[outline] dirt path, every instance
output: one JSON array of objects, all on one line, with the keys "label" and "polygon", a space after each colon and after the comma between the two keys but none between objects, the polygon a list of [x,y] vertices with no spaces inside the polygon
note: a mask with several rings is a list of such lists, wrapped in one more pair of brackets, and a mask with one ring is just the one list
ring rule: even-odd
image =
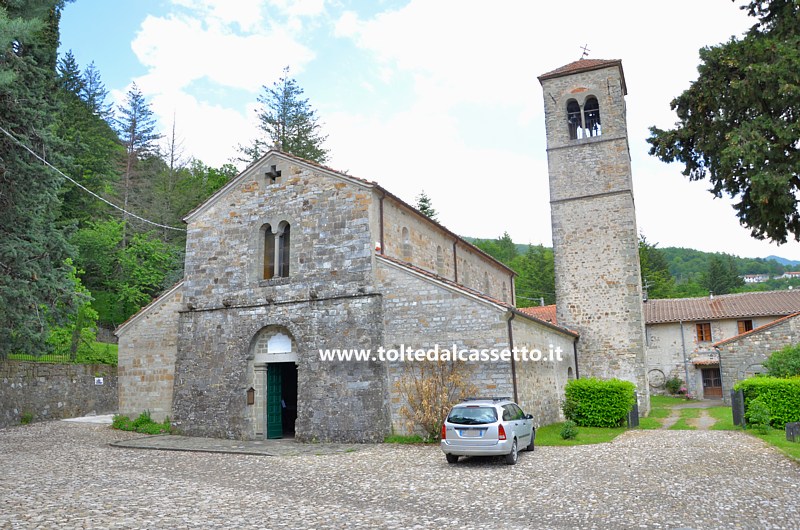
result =
[{"label": "dirt path", "polygon": [[699,417],[693,418],[684,418],[687,425],[697,430],[710,430],[716,424],[717,420],[709,414],[706,409],[713,406],[717,406],[721,403],[714,401],[696,401],[694,402],[689,402],[685,404],[675,405],[670,408],[670,415],[658,421],[662,424],[661,429],[669,429],[681,419],[681,411],[685,409],[699,409]]}]

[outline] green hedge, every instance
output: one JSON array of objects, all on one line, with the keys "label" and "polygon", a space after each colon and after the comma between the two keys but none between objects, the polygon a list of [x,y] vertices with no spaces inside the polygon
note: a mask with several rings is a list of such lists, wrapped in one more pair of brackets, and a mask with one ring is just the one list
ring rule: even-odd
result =
[{"label": "green hedge", "polygon": [[587,427],[617,427],[624,424],[628,413],[635,403],[634,391],[635,387],[634,383],[617,379],[601,380],[594,378],[583,378],[569,381],[565,388],[565,398],[563,409],[567,419],[574,421],[577,425]]},{"label": "green hedge", "polygon": [[745,403],[745,410],[751,401],[760,397],[769,408],[771,416],[771,425],[777,428],[783,428],[787,422],[800,422],[800,377],[788,378],[762,377],[756,376],[741,381],[735,384],[734,389],[743,391]]}]

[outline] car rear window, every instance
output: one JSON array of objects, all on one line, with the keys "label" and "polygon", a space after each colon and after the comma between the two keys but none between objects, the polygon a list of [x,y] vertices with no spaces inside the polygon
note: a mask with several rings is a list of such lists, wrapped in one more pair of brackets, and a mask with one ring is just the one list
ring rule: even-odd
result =
[{"label": "car rear window", "polygon": [[459,406],[453,408],[447,419],[448,422],[456,424],[472,425],[492,423],[497,421],[497,415],[494,407],[475,406]]}]

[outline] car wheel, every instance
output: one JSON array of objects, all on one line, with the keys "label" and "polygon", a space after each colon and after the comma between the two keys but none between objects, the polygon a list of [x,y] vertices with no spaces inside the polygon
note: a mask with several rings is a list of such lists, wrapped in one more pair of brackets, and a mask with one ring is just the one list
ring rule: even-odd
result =
[{"label": "car wheel", "polygon": [[448,463],[453,464],[457,463],[459,459],[459,455],[450,454],[446,454],[446,459]]},{"label": "car wheel", "polygon": [[536,432],[535,429],[532,429],[530,442],[528,446],[526,448],[527,451],[531,451],[531,452],[535,450],[535,436]]},{"label": "car wheel", "polygon": [[513,465],[517,463],[518,456],[518,452],[517,439],[513,439],[512,445],[510,453],[505,456],[505,462],[509,465]]}]

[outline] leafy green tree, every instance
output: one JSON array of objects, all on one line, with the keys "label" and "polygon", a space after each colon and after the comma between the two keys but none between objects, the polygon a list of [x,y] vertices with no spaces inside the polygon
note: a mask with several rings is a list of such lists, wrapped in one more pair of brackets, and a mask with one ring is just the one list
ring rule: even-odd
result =
[{"label": "leafy green tree", "polygon": [[490,239],[484,240],[475,240],[473,244],[502,263],[509,265],[518,256],[518,251],[516,246],[508,233],[504,232],[503,236],[494,240]]},{"label": "leafy green tree", "polygon": [[53,163],[60,163],[57,139],[50,132],[57,106],[56,53],[58,42],[58,22],[63,3],[59,1],[32,0],[25,2],[0,2],[0,125],[7,133],[0,133],[0,357],[12,352],[37,355],[47,350],[46,341],[51,328],[62,324],[75,314],[78,301],[67,260],[71,253],[64,231],[56,222],[60,206],[58,194],[63,181],[61,176],[46,167],[35,156],[20,145],[17,140],[36,153],[45,154]]},{"label": "leafy green tree", "polygon": [[643,285],[646,289],[649,298],[669,298],[674,296],[675,292],[675,282],[669,270],[669,266],[661,250],[657,248],[657,244],[650,244],[646,239],[644,235],[640,235],[639,244],[639,255]]},{"label": "leafy green tree", "polygon": [[262,106],[257,112],[259,123],[258,127],[261,135],[253,140],[250,146],[239,146],[240,160],[251,163],[260,158],[271,147],[317,163],[326,163],[328,156],[328,150],[322,147],[328,135],[321,135],[321,126],[316,112],[311,106],[308,99],[302,99],[303,91],[295,79],[289,77],[289,66],[283,69],[283,76],[269,88],[264,86],[264,93],[257,99]]},{"label": "leafy green tree", "polygon": [[419,211],[429,218],[433,220],[437,220],[438,213],[433,207],[431,199],[427,195],[423,189],[416,199],[416,206]]},{"label": "leafy green tree", "polygon": [[73,362],[81,358],[93,357],[96,337],[98,315],[91,305],[92,298],[90,293],[82,284],[79,278],[77,269],[73,265],[69,258],[66,265],[70,268],[70,280],[75,284],[75,290],[78,295],[77,310],[68,319],[64,325],[52,329],[47,341],[52,349],[50,353],[63,356]]},{"label": "leafy green tree", "polygon": [[540,245],[528,245],[527,251],[513,259],[510,265],[518,274],[515,282],[517,303],[518,307],[525,307],[539,305],[549,305],[555,303],[555,286],[553,250]]},{"label": "leafy green tree", "polygon": [[[117,120],[118,134],[126,150],[124,168],[122,178],[122,195],[124,212],[122,221],[127,221],[130,217],[127,213],[131,204],[131,198],[136,188],[148,184],[137,180],[144,180],[147,172],[143,171],[142,162],[155,157],[158,153],[157,141],[162,137],[156,130],[156,120],[150,107],[137,85],[133,83],[127,94],[126,101],[118,109],[120,116]],[[124,229],[122,243],[124,247],[127,243],[127,231]]]},{"label": "leafy green tree", "polygon": [[767,368],[769,376],[775,377],[786,378],[800,376],[800,344],[787,346],[780,350],[773,353],[763,364]]},{"label": "leafy green tree", "polygon": [[702,278],[701,285],[711,293],[719,295],[728,294],[738,287],[742,286],[744,282],[739,275],[735,262],[731,256],[726,255],[722,256],[718,255],[713,255],[709,261],[707,269]]},{"label": "leafy green tree", "polygon": [[734,206],[741,223],[751,229],[752,237],[785,243],[789,236],[800,241],[800,220],[797,197],[800,191],[800,69],[800,4],[795,0],[753,0],[741,7],[758,21],[742,39],[732,38],[725,44],[700,49],[699,77],[691,86],[670,103],[678,118],[674,129],[666,130],[651,126],[650,153],[665,162],[681,162],[684,166],[683,174],[694,180],[710,179],[712,193],[717,197],[728,194],[738,200]]}]

